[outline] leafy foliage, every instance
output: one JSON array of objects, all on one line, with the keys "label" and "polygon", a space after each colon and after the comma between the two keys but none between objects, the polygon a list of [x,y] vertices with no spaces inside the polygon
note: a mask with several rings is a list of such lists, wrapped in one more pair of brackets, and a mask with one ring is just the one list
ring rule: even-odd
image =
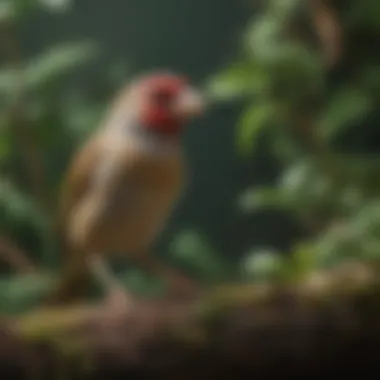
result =
[{"label": "leafy foliage", "polygon": [[198,276],[205,282],[210,283],[217,282],[235,275],[235,268],[220,256],[220,255],[205,238],[195,231],[185,231],[179,232],[171,244],[172,256],[196,272]]},{"label": "leafy foliage", "polygon": [[[245,271],[255,278],[259,278],[263,272],[269,274],[290,266],[295,277],[297,272],[296,267],[308,268],[306,272],[318,268],[337,264],[343,260],[356,259],[370,260],[380,257],[380,246],[377,211],[380,188],[375,178],[380,167],[376,157],[355,149],[355,142],[348,145],[347,137],[359,130],[363,133],[377,127],[376,109],[379,104],[378,70],[372,65],[379,60],[377,54],[359,38],[358,25],[366,25],[367,37],[371,39],[378,35],[378,23],[369,21],[379,17],[379,8],[370,1],[358,2],[350,1],[340,10],[338,2],[331,2],[330,15],[339,15],[334,21],[335,26],[339,25],[351,39],[349,43],[340,41],[347,49],[341,59],[329,66],[324,58],[326,41],[321,40],[316,45],[315,40],[320,38],[318,21],[306,27],[302,19],[313,20],[313,9],[306,6],[306,2],[269,0],[263,6],[247,28],[244,41],[243,58],[239,56],[239,67],[245,67],[243,72],[229,68],[215,76],[211,82],[210,89],[223,88],[223,100],[244,100],[248,105],[237,125],[238,146],[241,151],[255,153],[262,134],[269,135],[271,140],[267,147],[279,161],[282,172],[275,184],[247,190],[239,201],[240,211],[250,213],[268,209],[288,212],[289,219],[301,224],[309,237],[301,244],[296,244],[287,261],[276,257],[275,251],[252,251],[244,263]],[[250,83],[258,83],[257,72],[263,78],[258,85],[249,90]],[[350,60],[355,60],[354,68]],[[218,99],[210,90],[210,95]]]},{"label": "leafy foliage", "polygon": [[[364,26],[369,39],[377,39],[379,30],[379,8],[373,1],[351,2],[341,10],[334,0],[331,5],[338,17],[334,22],[342,26],[349,43],[336,42],[346,47],[344,54],[333,64],[325,56],[331,49],[321,37],[320,26],[307,2],[299,0],[267,0],[256,12],[243,34],[241,51],[238,58],[208,83],[207,90],[211,98],[218,102],[239,101],[244,107],[236,126],[236,151],[246,159],[249,154],[254,155],[263,144],[278,162],[282,172],[275,182],[247,190],[238,201],[240,213],[253,213],[276,210],[287,213],[291,222],[302,226],[305,233],[284,253],[277,247],[252,247],[240,263],[229,263],[196,229],[181,231],[173,241],[170,250],[170,258],[191,269],[202,282],[210,284],[232,278],[247,281],[297,279],[318,268],[323,268],[356,258],[367,260],[377,259],[380,251],[380,217],[378,195],[380,188],[380,159],[358,150],[356,135],[376,129],[380,84],[380,72],[375,49],[363,39],[361,30]],[[71,80],[77,72],[95,59],[100,49],[90,40],[51,46],[29,60],[21,61],[18,42],[10,32],[12,52],[5,53],[0,72],[0,231],[21,243],[44,270],[42,274],[1,278],[0,309],[18,313],[28,307],[52,286],[55,276],[50,270],[57,256],[52,228],[56,212],[56,198],[69,157],[75,148],[97,124],[106,104],[104,99],[95,99],[85,85]],[[5,0],[0,3],[0,22],[6,31],[17,28],[35,12],[67,12],[72,4],[69,0]],[[123,271],[121,278],[129,288],[137,292],[153,294],[161,291],[161,283],[136,269]],[[120,73],[117,66],[112,74],[114,82],[119,81]]]},{"label": "leafy foliage", "polygon": [[0,233],[19,243],[41,268],[40,274],[1,278],[0,308],[9,312],[18,312],[35,303],[37,299],[51,288],[54,275],[45,273],[56,260],[55,233],[52,228],[56,221],[56,197],[69,155],[82,140],[97,124],[98,120],[106,105],[92,98],[85,86],[78,83],[71,85],[73,76],[77,70],[92,62],[100,51],[97,45],[90,41],[69,42],[46,47],[44,51],[27,60],[22,60],[21,45],[13,32],[34,13],[44,11],[61,13],[70,9],[71,0],[23,0],[7,1],[3,0],[0,5],[0,22],[4,24],[3,33],[7,33],[7,43],[3,48],[4,53],[0,71]]}]

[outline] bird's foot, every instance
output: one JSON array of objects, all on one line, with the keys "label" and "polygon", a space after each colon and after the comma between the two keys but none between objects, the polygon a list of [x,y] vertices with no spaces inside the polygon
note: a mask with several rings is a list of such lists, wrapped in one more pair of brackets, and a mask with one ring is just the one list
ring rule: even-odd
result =
[{"label": "bird's foot", "polygon": [[121,311],[129,309],[132,302],[132,297],[128,292],[128,291],[121,287],[115,287],[111,289],[110,289],[107,295],[105,300],[106,306],[113,310],[117,309]]}]

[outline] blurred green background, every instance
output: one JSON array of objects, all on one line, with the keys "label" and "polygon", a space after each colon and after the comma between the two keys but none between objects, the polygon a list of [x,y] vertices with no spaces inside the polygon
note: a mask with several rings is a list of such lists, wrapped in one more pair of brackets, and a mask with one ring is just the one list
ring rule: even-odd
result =
[{"label": "blurred green background", "polygon": [[[330,9],[314,9],[301,0],[269,0],[263,4],[239,0],[157,0],[0,0],[0,41],[2,66],[0,72],[0,169],[0,252],[4,258],[0,308],[9,311],[23,310],[51,287],[54,275],[60,269],[57,249],[51,228],[61,179],[73,151],[99,123],[114,94],[129,78],[146,71],[163,68],[184,73],[205,90],[213,101],[207,116],[186,131],[184,144],[189,162],[191,183],[156,247],[157,254],[185,269],[201,281],[208,282],[273,278],[267,274],[290,272],[294,273],[338,262],[337,258],[375,258],[380,248],[378,202],[380,162],[376,152],[380,81],[379,54],[375,48],[380,32],[380,7],[375,1],[330,1]],[[44,271],[36,273],[15,275],[4,252],[13,251],[16,243]],[[119,271],[129,287],[141,292],[154,292],[160,283],[127,266]],[[326,39],[326,18],[333,25]]]}]

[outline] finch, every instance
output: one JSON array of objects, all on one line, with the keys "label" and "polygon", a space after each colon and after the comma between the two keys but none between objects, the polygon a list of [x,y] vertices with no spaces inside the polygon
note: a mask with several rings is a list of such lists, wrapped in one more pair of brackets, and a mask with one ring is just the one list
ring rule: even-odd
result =
[{"label": "finch", "polygon": [[185,294],[196,288],[195,283],[176,270],[164,264],[152,255],[151,248],[182,192],[187,176],[180,139],[181,133],[191,119],[202,114],[205,107],[201,94],[182,77],[175,74],[158,72],[141,77],[122,90],[111,108],[106,120],[89,139],[74,157],[64,182],[60,204],[60,217],[61,233],[65,249],[63,271],[57,286],[49,297],[49,304],[73,302],[85,292],[90,274],[102,282],[109,292],[125,292],[106,266],[106,258],[115,252],[126,255],[129,260],[141,268],[164,279],[170,290]]}]

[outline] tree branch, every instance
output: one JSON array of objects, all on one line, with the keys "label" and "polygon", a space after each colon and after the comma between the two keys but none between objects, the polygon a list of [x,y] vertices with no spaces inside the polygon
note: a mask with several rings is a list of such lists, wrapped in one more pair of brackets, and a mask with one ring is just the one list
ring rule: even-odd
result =
[{"label": "tree branch", "polygon": [[339,62],[343,54],[343,29],[337,16],[335,11],[331,5],[331,0],[311,0],[309,3],[316,33],[319,39],[325,59],[326,67],[331,68]]},{"label": "tree branch", "polygon": [[51,379],[58,375],[73,378],[75,369],[78,378],[99,379],[116,374],[137,379],[232,379],[237,378],[274,379],[308,379],[325,378],[332,373],[349,373],[359,369],[361,376],[377,367],[380,344],[380,308],[378,271],[377,266],[352,263],[326,273],[316,273],[296,284],[226,286],[211,291],[195,301],[186,303],[170,300],[140,300],[123,309],[103,304],[96,306],[80,306],[63,309],[39,310],[5,325],[0,345],[0,371],[12,372],[12,379],[22,379],[33,370],[41,378],[48,373]]}]

